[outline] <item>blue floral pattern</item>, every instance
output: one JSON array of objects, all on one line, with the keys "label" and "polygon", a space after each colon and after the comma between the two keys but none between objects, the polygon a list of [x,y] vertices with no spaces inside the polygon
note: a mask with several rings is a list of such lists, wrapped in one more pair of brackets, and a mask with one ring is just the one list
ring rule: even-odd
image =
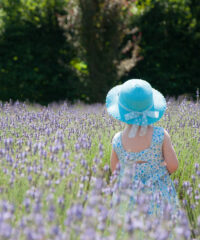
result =
[{"label": "blue floral pattern", "polygon": [[[122,139],[122,131],[117,133],[116,133],[112,141],[113,148],[117,154],[120,164],[120,168],[119,175],[117,181],[118,186],[122,184],[124,176],[126,175],[125,170],[126,168],[130,168],[135,164],[135,169],[134,173],[132,177],[132,181],[135,182],[140,181],[144,187],[144,192],[148,190],[153,198],[149,203],[148,214],[163,215],[163,207],[165,206],[164,202],[169,202],[171,205],[175,214],[180,207],[180,204],[177,195],[174,184],[170,177],[169,173],[165,165],[163,165],[164,159],[162,151],[162,146],[164,138],[164,129],[161,127],[153,126],[153,130],[151,146],[143,151],[137,152],[128,152],[123,148]],[[161,204],[155,199],[158,194],[163,201],[163,204]],[[130,206],[134,204],[134,196],[130,196]],[[115,201],[117,197],[117,192],[113,192],[113,197],[111,198]],[[137,161],[145,161],[145,163],[133,164]]]}]

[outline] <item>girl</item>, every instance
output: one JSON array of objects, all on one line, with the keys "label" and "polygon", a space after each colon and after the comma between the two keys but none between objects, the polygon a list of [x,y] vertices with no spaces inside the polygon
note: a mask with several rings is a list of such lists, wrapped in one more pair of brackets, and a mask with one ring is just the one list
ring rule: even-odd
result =
[{"label": "girl", "polygon": [[[180,206],[173,182],[169,176],[178,169],[178,160],[167,131],[161,127],[153,126],[152,124],[160,120],[166,110],[166,101],[162,94],[158,91],[152,88],[148,82],[138,79],[132,79],[125,82],[124,84],[116,86],[109,91],[106,98],[106,105],[108,113],[112,115],[115,118],[127,124],[126,129],[115,134],[112,141],[112,149],[110,162],[110,166],[113,174],[115,172],[118,166],[120,166],[119,176],[117,184],[123,186],[127,175],[126,169],[132,172],[131,179],[132,184],[139,181],[142,185],[143,192],[147,191],[151,194],[151,199],[148,203],[147,213],[150,215],[163,216],[166,203],[169,203],[172,208],[172,214],[177,213]],[[129,206],[133,206],[136,198],[137,189],[135,187],[129,200]],[[116,190],[112,195],[113,202],[117,202],[117,199],[120,197]],[[124,208],[121,208],[121,214],[123,214]],[[159,195],[160,201],[156,201]],[[134,170],[131,166],[135,166]]]}]

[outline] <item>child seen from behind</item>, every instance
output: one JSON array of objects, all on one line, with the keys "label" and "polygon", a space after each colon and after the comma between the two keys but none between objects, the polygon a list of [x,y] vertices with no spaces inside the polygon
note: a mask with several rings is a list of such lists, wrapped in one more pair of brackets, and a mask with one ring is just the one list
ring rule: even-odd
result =
[{"label": "child seen from behind", "polygon": [[[126,188],[127,170],[129,171],[129,179],[133,187],[129,200],[129,211],[133,207],[137,197],[137,188],[135,183],[140,183],[140,192],[149,193],[151,198],[148,202],[147,210],[147,214],[160,217],[164,217],[164,210],[166,204],[170,204],[171,214],[172,218],[178,214],[180,206],[174,184],[169,175],[173,173],[178,169],[178,160],[170,139],[168,132],[164,128],[152,125],[161,119],[166,110],[166,102],[164,96],[158,91],[152,88],[148,82],[140,79],[131,79],[120,85],[113,87],[108,93],[106,99],[106,105],[108,113],[118,120],[126,123],[126,128],[122,131],[116,133],[112,140],[112,149],[110,163],[112,174],[116,171],[119,165],[119,175],[117,183],[118,185]],[[112,199],[115,203],[122,195],[114,191]],[[125,208],[121,208],[121,214],[125,213]]]}]

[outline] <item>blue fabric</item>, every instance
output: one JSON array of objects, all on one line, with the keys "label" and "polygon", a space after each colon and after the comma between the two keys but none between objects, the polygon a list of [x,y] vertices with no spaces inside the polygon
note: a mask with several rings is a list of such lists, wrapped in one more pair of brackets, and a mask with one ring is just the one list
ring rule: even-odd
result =
[{"label": "blue fabric", "polygon": [[[109,91],[106,97],[106,106],[108,113],[117,119],[128,124],[134,124],[144,126],[155,123],[160,120],[164,113],[166,109],[166,101],[164,97],[160,92],[153,88],[152,88],[150,84],[144,80],[138,79],[130,79],[122,84],[114,87]],[[126,118],[127,114],[131,114],[132,118]],[[142,114],[146,112],[145,117]],[[141,114],[137,115],[139,111]],[[135,116],[134,117],[134,113],[137,113]],[[153,111],[155,114],[153,115]]]},{"label": "blue fabric", "polygon": [[[139,152],[128,152],[123,148],[122,141],[122,132],[118,132],[114,137],[112,141],[112,145],[118,157],[120,164],[120,170],[118,178],[116,183],[119,187],[122,182],[125,175],[125,169],[133,166],[135,161],[148,161],[145,163],[135,164],[135,169],[134,173],[132,177],[133,183],[140,180],[144,186],[144,192],[148,190],[152,197],[152,199],[149,203],[148,210],[148,214],[154,214],[158,216],[162,216],[165,205],[165,201],[171,204],[173,214],[176,215],[179,209],[180,209],[180,205],[174,185],[167,170],[166,166],[160,165],[164,160],[162,150],[162,146],[164,138],[164,129],[161,127],[153,126],[153,132],[151,145],[149,148]],[[133,206],[135,201],[135,194],[137,194],[137,189],[134,189],[132,195],[129,200],[129,207]],[[123,213],[127,207],[128,202],[126,205],[120,207],[120,214],[124,214]],[[117,192],[113,192],[112,200],[115,204],[117,197]],[[156,201],[156,196],[161,196],[161,202]]]}]

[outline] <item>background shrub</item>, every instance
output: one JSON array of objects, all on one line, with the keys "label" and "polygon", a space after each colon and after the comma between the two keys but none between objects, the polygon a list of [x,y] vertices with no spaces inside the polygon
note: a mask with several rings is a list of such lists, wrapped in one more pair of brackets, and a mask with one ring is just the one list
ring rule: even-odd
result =
[{"label": "background shrub", "polygon": [[59,26],[57,14],[64,14],[64,8],[65,2],[61,0],[47,1],[14,1],[8,0],[2,3],[2,10],[6,13],[3,18],[4,25],[1,33],[0,44],[1,53],[0,64],[0,77],[1,99],[7,101],[10,97],[14,100],[18,99],[23,100],[27,99],[45,104],[51,101],[66,99],[66,95],[69,100],[79,97],[77,89],[79,86],[79,81],[74,72],[70,64],[71,59],[77,54],[72,46],[66,39],[63,29]]},{"label": "background shrub", "polygon": [[200,70],[199,66],[200,56],[196,53],[200,52],[199,42],[200,38],[200,7],[199,2],[191,0],[187,1],[178,0],[162,1],[153,0],[151,1],[142,1],[138,0],[135,14],[132,20],[132,26],[137,25],[142,33],[142,36],[140,44],[141,49],[140,53],[143,58],[143,60],[139,62],[135,68],[133,68],[128,76],[129,78],[138,77],[148,80],[156,88],[158,88],[165,94],[173,96],[177,96],[184,93],[190,93],[194,95],[196,91],[200,86]]},{"label": "background shrub", "polygon": [[0,2],[0,84],[1,100],[6,101],[10,99],[22,101],[28,99],[42,104],[65,99],[72,101],[79,99],[88,102],[104,102],[106,94],[110,88],[131,78],[141,78],[148,81],[165,95],[174,96],[187,93],[195,96],[196,91],[200,86],[199,50],[200,30],[200,7],[197,0],[150,0],[140,1],[122,0],[118,1],[104,0],[40,0],[30,1],[20,0],[14,1],[6,0]]}]

